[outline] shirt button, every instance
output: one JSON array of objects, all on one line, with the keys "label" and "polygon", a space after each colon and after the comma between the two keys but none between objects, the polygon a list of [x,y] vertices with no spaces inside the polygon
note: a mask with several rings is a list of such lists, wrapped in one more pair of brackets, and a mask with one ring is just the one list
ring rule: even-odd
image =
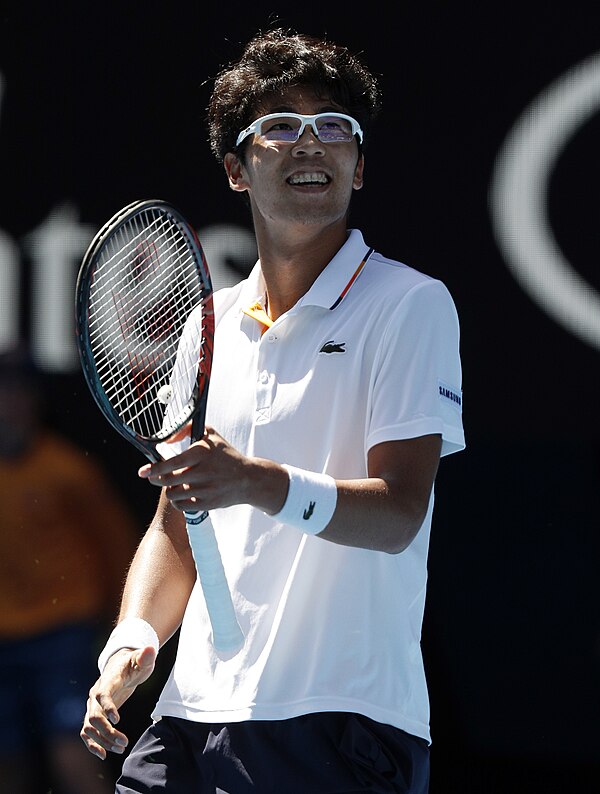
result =
[{"label": "shirt button", "polygon": [[268,382],[269,378],[268,374],[266,371],[262,371],[259,376],[259,379],[262,384],[266,384]]},{"label": "shirt button", "polygon": [[268,335],[267,340],[269,343],[273,343],[277,340],[277,336],[274,334],[272,333]]}]

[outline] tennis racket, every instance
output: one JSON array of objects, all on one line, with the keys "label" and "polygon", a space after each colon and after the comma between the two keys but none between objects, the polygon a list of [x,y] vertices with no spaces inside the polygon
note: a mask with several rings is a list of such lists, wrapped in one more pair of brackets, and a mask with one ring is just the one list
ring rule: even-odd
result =
[{"label": "tennis racket", "polygon": [[[191,443],[203,435],[213,350],[214,320],[211,282],[207,264],[195,232],[175,209],[161,201],[140,201],[123,208],[97,234],[85,254],[76,284],[76,323],[77,343],[85,379],[104,417],[122,435],[153,462],[172,456],[167,442],[191,421]],[[244,639],[236,617],[213,527],[207,512],[184,513],[189,540],[211,623],[215,649],[228,652],[239,647]]]}]

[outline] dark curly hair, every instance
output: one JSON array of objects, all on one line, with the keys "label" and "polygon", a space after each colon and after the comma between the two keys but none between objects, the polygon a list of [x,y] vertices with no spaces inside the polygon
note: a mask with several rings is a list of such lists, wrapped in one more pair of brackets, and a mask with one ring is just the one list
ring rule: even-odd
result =
[{"label": "dark curly hair", "polygon": [[367,139],[370,126],[380,108],[380,94],[377,81],[356,56],[346,48],[325,40],[280,29],[276,29],[256,35],[247,45],[240,59],[218,74],[208,106],[208,122],[210,146],[218,160],[222,161],[225,154],[236,150],[235,144],[238,133],[255,119],[258,110],[267,97],[274,96],[291,86],[310,86],[318,96],[328,97],[359,122]]}]

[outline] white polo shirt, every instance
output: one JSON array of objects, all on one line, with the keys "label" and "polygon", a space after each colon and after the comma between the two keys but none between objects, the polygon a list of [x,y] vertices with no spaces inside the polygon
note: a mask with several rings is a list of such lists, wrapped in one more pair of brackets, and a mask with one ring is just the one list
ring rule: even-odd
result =
[{"label": "white polo shirt", "polygon": [[[215,295],[217,331],[206,421],[244,454],[260,456],[343,479],[367,477],[367,451],[380,442],[441,433],[444,455],[464,448],[458,320],[453,302],[444,284],[370,250],[359,232],[355,230],[305,296],[267,329],[244,311],[264,298],[265,288],[258,262],[247,280]],[[427,575],[426,564],[434,496],[422,527],[408,549],[397,555],[341,546],[281,524],[259,510],[243,505],[210,512],[245,642],[237,654],[218,654],[210,644],[210,628],[199,584],[193,590],[182,625],[176,662],[152,717],[170,715],[203,722],[284,719],[315,711],[354,711],[429,740],[429,705],[420,645]]]}]

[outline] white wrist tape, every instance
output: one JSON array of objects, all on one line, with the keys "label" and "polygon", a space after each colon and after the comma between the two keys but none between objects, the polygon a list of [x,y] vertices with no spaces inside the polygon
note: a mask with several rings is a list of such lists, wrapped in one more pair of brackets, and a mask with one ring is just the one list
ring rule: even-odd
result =
[{"label": "white wrist tape", "polygon": [[130,617],[123,620],[115,627],[98,659],[98,665],[101,675],[110,657],[119,650],[126,648],[133,649],[140,649],[151,645],[158,652],[160,643],[157,634],[149,623],[140,618]]},{"label": "white wrist tape", "polygon": [[289,476],[289,486],[286,500],[281,510],[271,517],[275,520],[295,527],[308,534],[319,534],[329,523],[335,510],[337,499],[337,489],[335,480],[329,475],[312,472],[283,464]]}]

